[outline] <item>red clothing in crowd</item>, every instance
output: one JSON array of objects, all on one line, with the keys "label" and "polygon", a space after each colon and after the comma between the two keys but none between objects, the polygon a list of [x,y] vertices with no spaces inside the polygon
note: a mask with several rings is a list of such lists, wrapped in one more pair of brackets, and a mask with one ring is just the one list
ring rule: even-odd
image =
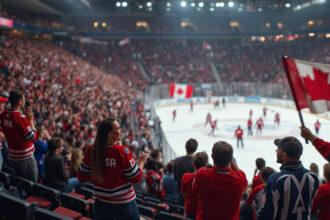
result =
[{"label": "red clothing in crowd", "polygon": [[184,196],[185,200],[184,204],[185,208],[186,215],[190,216],[194,216],[196,215],[197,205],[197,195],[193,193],[192,189],[192,185],[195,177],[196,176],[196,172],[194,173],[185,173],[182,178],[181,191]]},{"label": "red clothing in crowd", "polygon": [[259,185],[264,183],[263,182],[261,179],[261,173],[259,172],[257,176],[256,174],[253,178],[252,184],[251,188],[253,189]]},{"label": "red clothing in crowd", "polygon": [[35,150],[34,142],[37,138],[37,134],[35,130],[32,130],[30,122],[28,118],[22,113],[18,111],[9,111],[5,110],[0,113],[0,127],[5,136],[8,143],[8,150],[9,158],[13,160],[19,160],[26,159],[32,156]]},{"label": "red clothing in crowd", "polygon": [[240,137],[241,139],[244,133],[242,129],[241,128],[237,128],[235,132],[235,137],[240,139]]},{"label": "red clothing in crowd", "polygon": [[225,167],[215,167],[209,168],[202,168],[198,170],[193,185],[193,192],[197,195],[198,199],[198,206],[197,211],[196,220],[239,220],[239,206],[242,195],[247,186],[247,182],[246,177],[244,172],[240,170],[235,170]]},{"label": "red clothing in crowd", "polygon": [[254,201],[259,198],[257,198],[259,193],[263,191],[265,187],[265,184],[263,183],[252,189],[252,191],[247,200],[247,204],[249,205],[253,205]]},{"label": "red clothing in crowd", "polygon": [[162,180],[162,176],[153,170],[148,170],[146,176],[146,182],[148,187],[148,191],[152,194],[160,197],[164,197],[165,195],[165,190],[163,186]]},{"label": "red clothing in crowd", "polygon": [[314,214],[319,210],[318,219],[321,220],[329,220],[330,216],[330,183],[325,183],[319,187],[317,192],[313,200],[312,208],[311,213]]},{"label": "red clothing in crowd", "polygon": [[80,182],[91,181],[95,185],[94,190],[94,195],[97,199],[107,203],[116,204],[122,204],[130,202],[136,198],[135,192],[131,183],[136,183],[140,181],[142,177],[142,172],[136,163],[132,156],[132,152],[128,147],[119,145],[114,145],[106,147],[105,153],[103,178],[103,182],[100,182],[92,177],[91,167],[92,163],[91,159],[92,157],[92,148],[88,149],[82,163],[79,168],[78,178]]},{"label": "red clothing in crowd", "polygon": [[319,152],[326,160],[330,161],[330,143],[323,140],[319,138],[317,138],[313,143],[313,144],[315,147]]}]

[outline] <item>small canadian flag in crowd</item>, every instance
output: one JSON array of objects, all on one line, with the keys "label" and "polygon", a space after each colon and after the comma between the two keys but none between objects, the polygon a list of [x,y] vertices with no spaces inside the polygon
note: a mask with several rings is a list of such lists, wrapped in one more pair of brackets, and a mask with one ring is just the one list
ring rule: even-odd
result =
[{"label": "small canadian flag in crowd", "polygon": [[330,64],[325,64],[310,62],[284,57],[283,59],[283,63],[285,67],[290,85],[296,105],[298,111],[305,108],[310,108],[311,113],[315,113],[319,114],[330,110]]},{"label": "small canadian flag in crowd", "polygon": [[170,96],[170,97],[177,98],[188,98],[192,97],[193,91],[193,87],[192,85],[184,84],[178,84],[172,83],[170,86],[170,92],[169,90]]}]

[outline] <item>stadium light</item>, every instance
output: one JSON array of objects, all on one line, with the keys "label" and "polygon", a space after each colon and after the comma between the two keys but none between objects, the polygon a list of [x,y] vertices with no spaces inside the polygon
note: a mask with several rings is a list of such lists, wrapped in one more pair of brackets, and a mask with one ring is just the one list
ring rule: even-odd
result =
[{"label": "stadium light", "polygon": [[181,1],[180,5],[182,6],[180,7],[186,7],[187,6],[187,2],[185,1]]},{"label": "stadium light", "polygon": [[123,3],[122,1],[122,6],[125,7],[129,6],[128,5],[128,4],[125,0]]},{"label": "stadium light", "polygon": [[192,2],[191,5],[191,7],[195,7],[196,6],[195,2]]},{"label": "stadium light", "polygon": [[204,7],[204,3],[203,2],[199,2],[198,5],[200,8]]},{"label": "stadium light", "polygon": [[288,8],[292,7],[291,6],[291,4],[289,3],[285,3],[285,7]]},{"label": "stadium light", "polygon": [[116,2],[116,7],[121,7],[121,2]]},{"label": "stadium light", "polygon": [[234,7],[234,2],[230,1],[229,3],[228,1],[228,6],[230,7]]},{"label": "stadium light", "polygon": [[98,22],[96,20],[93,24],[94,28],[97,28],[98,26]]},{"label": "stadium light", "polygon": [[214,12],[214,8],[210,8],[210,11],[213,12]]},{"label": "stadium light", "polygon": [[143,9],[143,5],[141,3],[138,7],[139,9]]},{"label": "stadium light", "polygon": [[171,3],[169,2],[167,2],[166,6],[169,7],[171,6]]},{"label": "stadium light", "polygon": [[152,5],[152,3],[151,2],[147,2],[146,6],[147,5],[149,7],[153,6]]},{"label": "stadium light", "polygon": [[106,28],[105,27],[107,26],[106,22],[102,22],[102,27]]},{"label": "stadium light", "polygon": [[220,2],[219,5],[220,7],[224,7],[225,5],[225,3],[224,2]]}]

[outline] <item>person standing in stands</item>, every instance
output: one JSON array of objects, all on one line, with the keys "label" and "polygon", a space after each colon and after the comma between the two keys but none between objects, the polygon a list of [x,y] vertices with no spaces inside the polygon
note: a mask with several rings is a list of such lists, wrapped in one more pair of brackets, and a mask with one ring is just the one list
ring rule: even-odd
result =
[{"label": "person standing in stands", "polygon": [[317,192],[313,200],[313,202],[311,212],[312,216],[317,214],[319,220],[328,220],[330,216],[330,164],[328,163],[324,165],[323,170],[324,170],[323,174],[326,181],[327,182],[323,184],[319,187]]},{"label": "person standing in stands", "polygon": [[[194,172],[193,157],[198,147],[198,143],[197,140],[190,138],[186,143],[185,147],[186,151],[186,155],[181,157],[176,158],[174,161],[173,169],[174,173],[174,178],[177,183],[178,187],[178,191],[181,192],[181,186],[182,176],[186,173],[192,173]],[[180,201],[183,202],[183,198],[181,194],[180,195]]]},{"label": "person standing in stands", "polygon": [[[3,162],[3,159],[2,150],[5,140],[5,136],[1,131],[1,125],[0,127],[0,170],[1,170]],[[6,102],[7,104],[8,99],[0,96],[0,113],[4,110],[4,106]]]},{"label": "person standing in stands", "polygon": [[264,168],[266,164],[264,159],[262,158],[257,158],[255,162],[256,166],[256,168],[254,172],[254,175],[251,188],[253,189],[259,185],[263,183],[263,181],[261,179],[261,172],[262,168]]},{"label": "person standing in stands", "polygon": [[198,205],[196,217],[197,220],[218,220],[222,219],[239,220],[240,206],[241,197],[247,186],[247,181],[245,173],[238,168],[233,157],[233,149],[231,145],[223,141],[219,141],[214,144],[212,150],[212,157],[214,165],[212,168],[202,168],[198,170],[192,186],[193,193],[197,195],[198,201]]},{"label": "person standing in stands", "polygon": [[196,175],[196,173],[200,168],[207,166],[208,162],[208,156],[206,152],[199,152],[194,155],[194,167],[196,171],[196,172],[192,173],[185,173],[182,178],[181,191],[185,198],[185,204],[184,202],[185,210],[185,217],[192,218],[190,219],[195,219],[196,215],[197,207],[198,203],[198,199],[194,193],[193,195],[192,189],[192,185]]},{"label": "person standing in stands", "polygon": [[8,143],[8,147],[9,159],[12,166],[16,175],[17,175],[30,180],[36,182],[38,178],[37,164],[33,154],[35,150],[34,143],[37,137],[37,131],[35,126],[33,117],[32,108],[30,105],[26,105],[24,93],[18,90],[12,90],[9,95],[10,110],[5,110],[0,113],[0,127],[5,136]]},{"label": "person standing in stands", "polygon": [[310,171],[304,168],[300,160],[300,158],[303,152],[303,147],[301,143],[297,138],[289,136],[282,139],[275,139],[274,144],[278,147],[276,151],[277,153],[277,162],[281,164],[280,172],[269,177],[264,192],[264,196],[262,208],[259,214],[259,220],[279,219],[298,220],[306,220],[310,219],[310,212],[312,201],[316,191],[319,186],[319,181],[317,175]]},{"label": "person standing in stands", "polygon": [[110,220],[114,219],[119,220],[138,220],[140,219],[136,201],[135,202],[136,195],[132,184],[140,181],[143,174],[142,170],[149,154],[141,153],[137,163],[133,159],[131,150],[126,146],[122,146],[122,129],[115,118],[108,118],[101,121],[98,127],[96,136],[94,146],[87,150],[82,163],[79,168],[78,178],[80,182],[84,182],[89,181],[95,185],[94,190],[95,201],[94,206],[95,220]]}]

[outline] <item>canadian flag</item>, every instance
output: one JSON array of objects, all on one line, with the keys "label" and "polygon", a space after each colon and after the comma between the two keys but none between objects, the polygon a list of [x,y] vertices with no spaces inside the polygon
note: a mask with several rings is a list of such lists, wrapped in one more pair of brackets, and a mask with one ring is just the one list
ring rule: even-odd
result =
[{"label": "canadian flag", "polygon": [[206,42],[204,41],[202,45],[203,49],[208,50],[212,50],[212,46]]},{"label": "canadian flag", "polygon": [[170,86],[170,97],[177,98],[188,98],[192,97],[193,91],[193,87],[192,85],[184,84],[178,84],[172,83]]},{"label": "canadian flag", "polygon": [[323,113],[330,110],[330,64],[325,64],[310,62],[284,57],[283,62],[287,75],[293,95],[296,105],[298,110],[305,108],[309,108],[312,113]]}]

